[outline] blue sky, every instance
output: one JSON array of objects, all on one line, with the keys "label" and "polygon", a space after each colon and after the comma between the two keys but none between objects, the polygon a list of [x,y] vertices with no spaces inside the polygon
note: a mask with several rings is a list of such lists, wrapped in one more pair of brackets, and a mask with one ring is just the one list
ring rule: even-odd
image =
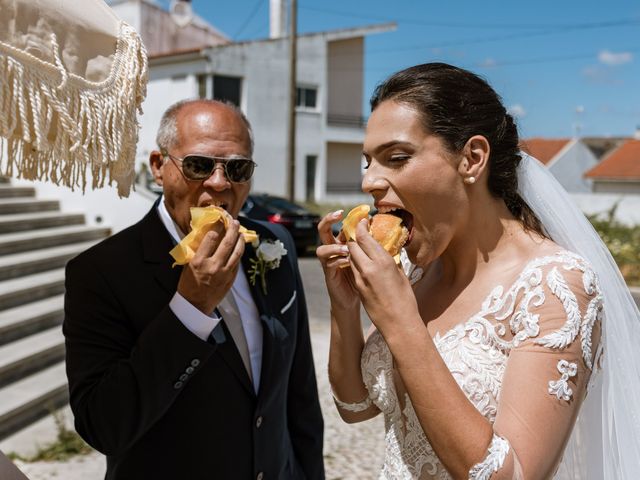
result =
[{"label": "blue sky", "polygon": [[[392,32],[368,36],[365,43],[365,94],[368,99],[376,84],[395,71],[414,64],[432,61],[443,61],[469,69],[485,77],[503,98],[505,105],[517,115],[521,136],[565,137],[574,135],[577,129],[582,135],[631,135],[640,124],[640,3],[636,0],[583,0],[487,1],[370,0],[366,1],[344,0],[298,0],[298,29],[301,33],[360,26],[391,21],[397,22],[397,29]],[[236,0],[232,1],[192,0],[194,11],[236,41],[268,37],[268,16],[269,0]],[[159,0],[166,5],[169,0]]]}]

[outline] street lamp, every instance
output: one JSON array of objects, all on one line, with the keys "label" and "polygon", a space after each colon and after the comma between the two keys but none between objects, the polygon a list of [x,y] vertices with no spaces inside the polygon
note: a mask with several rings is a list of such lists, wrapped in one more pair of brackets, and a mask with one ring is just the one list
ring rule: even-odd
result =
[{"label": "street lamp", "polygon": [[190,23],[193,17],[193,12],[191,2],[191,0],[172,0],[170,8],[170,12],[173,20],[180,28],[184,27]]}]

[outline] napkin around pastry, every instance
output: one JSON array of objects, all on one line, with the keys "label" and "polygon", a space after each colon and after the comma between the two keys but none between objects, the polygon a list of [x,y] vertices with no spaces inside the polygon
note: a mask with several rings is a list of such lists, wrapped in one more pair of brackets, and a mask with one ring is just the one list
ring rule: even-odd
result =
[{"label": "napkin around pastry", "polygon": [[[224,209],[214,206],[206,207],[193,207],[190,209],[191,215],[191,232],[187,235],[169,252],[175,261],[173,266],[187,264],[192,259],[202,240],[212,225],[220,221],[223,222],[225,230],[229,227],[232,217]],[[254,243],[258,242],[259,238],[256,232],[240,225],[239,230],[243,236],[245,243]]]}]

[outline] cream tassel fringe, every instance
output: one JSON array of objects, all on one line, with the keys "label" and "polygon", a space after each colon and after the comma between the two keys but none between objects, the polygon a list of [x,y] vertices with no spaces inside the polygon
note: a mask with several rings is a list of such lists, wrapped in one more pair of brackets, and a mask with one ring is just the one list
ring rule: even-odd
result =
[{"label": "cream tassel fringe", "polygon": [[[102,82],[91,82],[66,71],[60,59],[56,38],[52,34],[52,44],[56,57],[56,65],[52,65],[0,41],[0,136],[8,140],[0,141],[0,171],[7,175],[32,180],[46,180],[75,189],[80,186],[85,192],[89,168],[92,189],[103,187],[108,177],[108,185],[116,181],[119,197],[128,197],[135,175],[134,167],[139,125],[136,114],[142,114],[141,104],[145,97],[148,69],[146,52],[139,36],[132,27],[122,22],[109,77]],[[3,158],[3,142],[6,146],[7,158]]]}]

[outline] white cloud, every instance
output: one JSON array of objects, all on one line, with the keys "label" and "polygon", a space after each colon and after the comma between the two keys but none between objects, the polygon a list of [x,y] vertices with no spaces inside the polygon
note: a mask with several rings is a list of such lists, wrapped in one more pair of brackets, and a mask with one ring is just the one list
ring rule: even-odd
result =
[{"label": "white cloud", "polygon": [[515,118],[521,118],[525,116],[526,116],[526,111],[522,105],[518,104],[515,104],[508,107],[507,112]]},{"label": "white cloud", "polygon": [[601,85],[622,85],[623,81],[617,78],[612,70],[612,69],[598,65],[586,66],[582,71],[582,75],[591,83]]},{"label": "white cloud", "polygon": [[630,52],[623,52],[615,53],[608,50],[601,50],[598,55],[598,59],[601,63],[606,65],[613,66],[621,65],[626,63],[630,63],[633,59],[633,54]]},{"label": "white cloud", "polygon": [[485,58],[480,64],[481,67],[490,68],[496,66],[497,63],[495,59],[488,57],[489,58]]}]

